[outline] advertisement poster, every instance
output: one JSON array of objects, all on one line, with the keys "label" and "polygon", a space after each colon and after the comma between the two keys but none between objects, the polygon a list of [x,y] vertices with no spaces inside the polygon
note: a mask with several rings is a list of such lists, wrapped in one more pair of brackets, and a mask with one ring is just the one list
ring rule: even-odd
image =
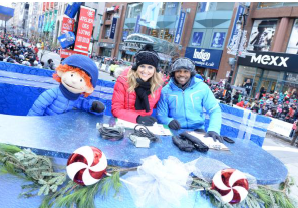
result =
[{"label": "advertisement poster", "polygon": [[60,57],[62,58],[66,58],[72,55],[77,54],[88,55],[85,53],[77,52],[72,50],[64,49],[60,49]]},{"label": "advertisement poster", "polygon": [[226,32],[214,32],[211,44],[211,48],[222,48],[224,44],[224,41],[226,36]]},{"label": "advertisement poster", "polygon": [[134,33],[139,33],[140,29],[140,24],[139,23],[140,19],[140,15],[138,15],[137,18],[134,29]]},{"label": "advertisement poster", "polygon": [[159,16],[159,12],[162,6],[162,2],[144,2],[139,24],[153,29],[156,29],[157,24],[157,20]]},{"label": "advertisement poster", "polygon": [[75,20],[67,17],[63,17],[61,30],[61,34],[65,34],[63,33],[70,31],[68,32],[73,32]]},{"label": "advertisement poster", "polygon": [[233,37],[237,35],[237,28],[236,30],[237,21],[238,21],[240,16],[244,13],[244,6],[240,4],[238,7],[236,15],[234,20],[233,27],[230,37],[228,44],[229,47],[232,43],[232,41]]},{"label": "advertisement poster", "polygon": [[288,45],[287,50],[286,52],[289,53],[294,54],[298,54],[298,19],[296,19],[292,29],[292,31]]},{"label": "advertisement poster", "polygon": [[247,50],[260,51],[269,51],[271,46],[272,41],[275,33],[277,22],[277,20],[268,20],[263,19],[265,20],[255,20],[253,26],[250,38],[249,38]]},{"label": "advertisement poster", "polygon": [[203,34],[205,33],[201,32],[194,32],[192,38],[192,44],[190,45],[195,46],[201,46],[203,37]]},{"label": "advertisement poster", "polygon": [[95,14],[95,10],[87,7],[81,6],[80,13],[79,21],[78,26],[75,43],[74,50],[77,51],[85,53],[88,53],[89,46],[93,28],[93,23]]},{"label": "advertisement poster", "polygon": [[110,31],[109,36],[110,39],[114,39],[116,28],[117,22],[117,18],[113,18],[112,21],[111,27]]},{"label": "advertisement poster", "polygon": [[218,69],[222,55],[223,50],[218,50],[210,49],[198,48],[188,47],[186,48],[185,57],[186,57],[194,61],[195,65],[198,66],[206,68],[214,69]]},{"label": "advertisement poster", "polygon": [[185,20],[186,16],[186,13],[182,11],[181,12],[179,18],[178,24],[175,37],[174,43],[179,44],[181,39],[182,34]]}]

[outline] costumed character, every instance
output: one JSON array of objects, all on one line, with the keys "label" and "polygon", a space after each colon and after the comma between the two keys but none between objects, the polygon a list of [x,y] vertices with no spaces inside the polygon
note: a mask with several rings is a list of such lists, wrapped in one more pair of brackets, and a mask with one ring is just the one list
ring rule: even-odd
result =
[{"label": "costumed character", "polygon": [[40,95],[34,103],[29,111],[28,116],[49,116],[62,114],[70,111],[73,109],[80,109],[93,114],[98,115],[102,115],[105,109],[104,104],[96,100],[89,99],[91,100],[85,99],[94,91],[98,78],[98,71],[97,67],[93,61],[86,56],[77,54],[69,57],[64,60],[61,65],[56,68],[56,73],[52,75],[54,79],[60,83],[59,87],[54,88],[47,90]]}]

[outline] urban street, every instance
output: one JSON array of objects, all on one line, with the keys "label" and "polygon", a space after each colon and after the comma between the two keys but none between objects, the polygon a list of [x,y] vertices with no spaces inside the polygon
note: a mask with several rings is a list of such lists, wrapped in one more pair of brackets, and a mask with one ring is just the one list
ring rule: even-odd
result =
[{"label": "urban street", "polygon": [[298,7],[298,2],[13,2],[7,1],[0,4],[0,208],[57,207],[150,208],[298,208]]}]

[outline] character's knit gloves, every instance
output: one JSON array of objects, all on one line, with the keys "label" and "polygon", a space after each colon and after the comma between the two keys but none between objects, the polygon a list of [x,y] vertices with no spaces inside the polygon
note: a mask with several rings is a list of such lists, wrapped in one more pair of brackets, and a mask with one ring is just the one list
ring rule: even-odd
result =
[{"label": "character's knit gloves", "polygon": [[218,140],[219,142],[223,143],[223,138],[217,133],[213,131],[208,131],[205,135],[205,137],[212,137],[214,141]]},{"label": "character's knit gloves", "polygon": [[168,125],[170,129],[174,130],[178,130],[182,128],[181,127],[180,123],[176,120],[172,120]]},{"label": "character's knit gloves", "polygon": [[103,103],[99,101],[95,101],[92,103],[91,110],[90,108],[91,112],[99,113],[102,113],[104,111],[105,107]]},{"label": "character's knit gloves", "polygon": [[157,122],[157,119],[151,116],[138,116],[136,120],[137,123],[140,124],[147,126],[153,126],[154,123]]},{"label": "character's knit gloves", "polygon": [[192,152],[195,149],[194,145],[191,141],[184,139],[183,139],[179,136],[173,136],[172,139],[173,142],[180,150],[188,152]]}]

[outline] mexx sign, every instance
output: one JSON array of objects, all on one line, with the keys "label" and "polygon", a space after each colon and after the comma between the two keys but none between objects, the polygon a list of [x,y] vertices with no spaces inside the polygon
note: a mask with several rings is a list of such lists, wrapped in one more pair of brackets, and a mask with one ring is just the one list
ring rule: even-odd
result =
[{"label": "mexx sign", "polygon": [[298,62],[294,60],[298,60],[298,55],[294,54],[281,53],[267,52],[256,52],[250,51],[248,52],[255,55],[249,56],[244,57],[246,58],[239,57],[239,62],[238,60],[239,65],[249,66],[267,69],[275,70],[293,72],[297,72],[298,67],[297,63]]},{"label": "mexx sign", "polygon": [[251,56],[251,63],[257,63],[265,65],[269,65],[280,66],[287,67],[287,62],[289,59],[289,57],[272,56],[270,55],[261,55],[261,54],[257,56]]}]

